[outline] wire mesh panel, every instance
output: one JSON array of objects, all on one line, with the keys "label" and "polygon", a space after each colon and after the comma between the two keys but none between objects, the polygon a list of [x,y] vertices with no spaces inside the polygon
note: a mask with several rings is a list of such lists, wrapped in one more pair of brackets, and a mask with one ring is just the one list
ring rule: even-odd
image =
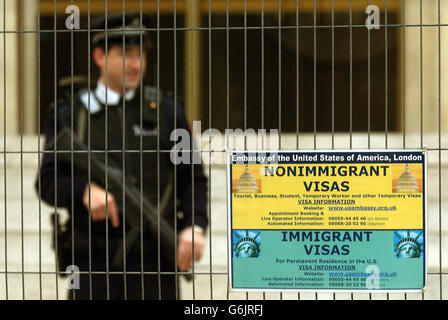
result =
[{"label": "wire mesh panel", "polygon": [[[448,127],[445,98],[442,89],[446,80],[445,40],[448,0],[105,0],[2,0],[0,7],[0,92],[0,118],[2,139],[0,155],[0,299],[264,299],[269,300],[446,299],[446,184],[448,154],[444,140]],[[427,283],[422,293],[280,292],[233,292],[229,284],[226,150],[267,150],[278,150],[427,150],[426,258]]]}]

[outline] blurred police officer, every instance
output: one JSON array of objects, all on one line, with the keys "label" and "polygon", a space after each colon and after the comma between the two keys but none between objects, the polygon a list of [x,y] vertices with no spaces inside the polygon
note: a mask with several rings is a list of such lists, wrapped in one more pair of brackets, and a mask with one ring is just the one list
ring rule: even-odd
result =
[{"label": "blurred police officer", "polygon": [[[46,130],[46,144],[53,140],[55,131],[68,127],[93,151],[92,155],[111,166],[125,170],[125,174],[138,188],[143,187],[143,193],[159,210],[161,217],[167,220],[178,232],[177,252],[159,252],[160,244],[143,233],[142,241],[132,241],[132,248],[122,240],[127,236],[128,227],[123,228],[123,213],[119,212],[116,199],[121,196],[107,191],[86,175],[71,171],[71,166],[55,160],[55,154],[45,153],[40,170],[41,188],[40,198],[51,205],[68,209],[71,218],[64,227],[67,231],[58,240],[60,270],[65,270],[67,265],[76,265],[81,272],[79,290],[70,290],[70,299],[176,299],[178,295],[174,264],[168,262],[167,255],[176,255],[177,271],[188,271],[192,266],[194,253],[196,261],[201,257],[204,244],[204,231],[207,226],[207,181],[201,165],[181,164],[176,166],[176,175],[168,152],[156,152],[156,150],[171,150],[170,133],[175,127],[189,130],[182,104],[175,104],[174,97],[150,86],[139,87],[148,63],[146,55],[152,45],[147,30],[151,25],[150,17],[141,13],[111,14],[91,22],[92,60],[101,72],[96,87],[91,90],[84,88],[78,91],[73,98],[67,97],[57,102],[56,117],[53,107],[48,113],[48,126]],[[121,264],[114,263],[117,248],[128,245]],[[74,238],[74,247],[70,245]]]}]

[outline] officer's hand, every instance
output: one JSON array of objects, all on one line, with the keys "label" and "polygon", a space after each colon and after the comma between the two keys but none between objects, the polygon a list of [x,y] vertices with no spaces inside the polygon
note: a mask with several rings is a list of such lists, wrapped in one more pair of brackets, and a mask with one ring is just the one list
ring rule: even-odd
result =
[{"label": "officer's hand", "polygon": [[[100,221],[106,219],[106,191],[102,188],[94,183],[91,183],[90,188],[90,210],[92,221]],[[114,198],[111,193],[107,193],[107,203],[108,213],[111,223],[114,228],[118,227],[120,223],[119,215],[119,211]],[[83,197],[83,203],[85,207],[89,210],[89,184],[87,184],[84,190]]]},{"label": "officer's hand", "polygon": [[[187,227],[181,231],[179,235],[178,256],[178,267],[180,271],[186,271],[192,267],[193,244],[192,227]],[[194,253],[196,261],[200,259],[202,255],[203,250],[205,241],[203,234],[198,232],[194,232]]]}]

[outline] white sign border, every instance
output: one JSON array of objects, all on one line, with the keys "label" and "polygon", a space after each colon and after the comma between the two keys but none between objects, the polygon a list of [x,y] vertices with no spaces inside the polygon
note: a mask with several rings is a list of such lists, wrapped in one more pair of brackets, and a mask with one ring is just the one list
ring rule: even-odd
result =
[{"label": "white sign border", "polygon": [[[305,292],[308,293],[312,292],[327,293],[424,293],[427,289],[427,280],[428,272],[427,265],[428,261],[427,250],[428,252],[427,243],[427,178],[428,174],[427,169],[427,151],[426,146],[421,149],[340,149],[298,150],[226,150],[226,186],[228,225],[227,242],[228,248],[227,252],[228,256],[228,287],[231,292],[267,292],[278,293],[282,292],[295,293]],[[250,288],[234,288],[233,283],[232,260],[233,256],[232,235],[232,223],[231,219],[232,215],[231,198],[232,194],[230,188],[232,183],[230,175],[230,168],[232,163],[231,156],[238,153],[250,153],[254,154],[263,153],[272,153],[276,154],[285,153],[376,153],[374,152],[383,153],[406,152],[421,152],[424,157],[424,184],[423,191],[424,211],[423,213],[425,241],[424,248],[424,286],[420,289],[349,289],[299,289],[295,288],[289,289],[262,288],[258,289]]]}]

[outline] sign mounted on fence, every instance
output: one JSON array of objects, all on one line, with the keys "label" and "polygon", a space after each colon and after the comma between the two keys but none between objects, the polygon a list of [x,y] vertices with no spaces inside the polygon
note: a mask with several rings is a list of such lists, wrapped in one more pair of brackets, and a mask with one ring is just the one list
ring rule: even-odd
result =
[{"label": "sign mounted on fence", "polygon": [[348,150],[344,151],[289,151],[285,152],[235,151],[228,154],[227,176],[228,180],[229,242],[229,271],[231,288],[235,290],[264,290],[387,291],[411,291],[420,290],[425,286],[426,278],[425,214],[426,206],[426,166],[424,151],[360,151]]}]

